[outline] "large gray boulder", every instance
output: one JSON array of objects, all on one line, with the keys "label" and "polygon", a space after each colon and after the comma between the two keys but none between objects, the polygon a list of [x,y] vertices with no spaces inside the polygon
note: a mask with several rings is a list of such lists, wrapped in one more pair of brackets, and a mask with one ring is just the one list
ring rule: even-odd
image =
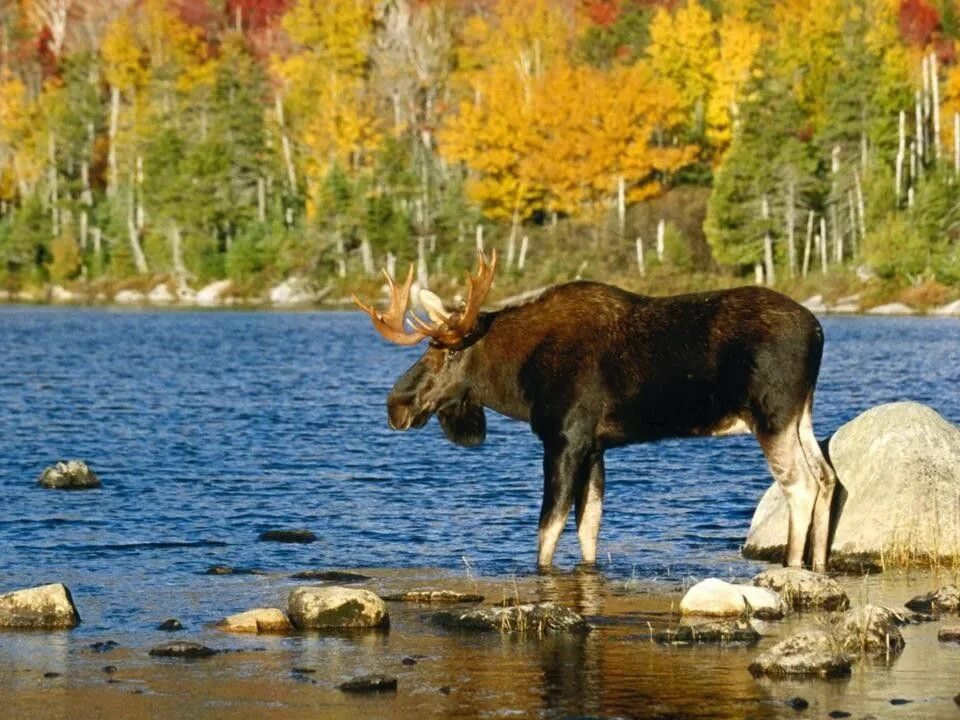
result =
[{"label": "large gray boulder", "polygon": [[863,654],[884,657],[892,657],[898,655],[903,649],[905,642],[899,627],[904,619],[892,609],[871,605],[867,605],[850,611],[831,619],[831,633],[845,652],[855,654]]},{"label": "large gray boulder", "polygon": [[842,677],[851,674],[851,658],[830,633],[820,630],[813,630],[795,635],[785,639],[757,657],[749,666],[749,671],[755,676],[785,677],[802,676],[827,678]]},{"label": "large gray boulder", "polygon": [[80,623],[80,617],[68,588],[61,584],[51,584],[12,592],[0,596],[0,627],[32,629],[71,629]]},{"label": "large gray boulder", "polygon": [[386,604],[379,596],[368,590],[338,586],[325,586],[323,587],[302,587],[291,590],[288,601],[288,616],[295,627],[299,629],[370,628],[380,628],[389,626],[389,614]]},{"label": "large gray boulder", "polygon": [[[836,566],[856,566],[862,564],[877,566],[903,565],[919,559],[929,561],[934,555],[951,553],[960,543],[960,530],[953,521],[960,492],[960,430],[930,408],[914,402],[898,402],[874,407],[843,426],[824,444],[839,479],[835,507],[840,507],[829,560]],[[749,558],[775,560],[782,558],[787,532],[787,507],[782,493],[775,483],[765,492],[754,515],[742,554]]]}]

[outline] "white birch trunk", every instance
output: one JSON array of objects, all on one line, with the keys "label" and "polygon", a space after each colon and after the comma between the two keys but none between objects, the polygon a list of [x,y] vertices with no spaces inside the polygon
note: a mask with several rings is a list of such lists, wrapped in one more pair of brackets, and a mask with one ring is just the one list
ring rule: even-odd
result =
[{"label": "white birch trunk", "polygon": [[275,109],[278,125],[280,130],[282,151],[286,169],[289,186],[292,194],[296,195],[298,192],[298,186],[295,168],[293,163],[292,150],[290,140],[285,128],[284,112],[282,98],[278,92],[275,96]]},{"label": "white birch trunk", "polygon": [[484,233],[482,224],[478,224],[476,227],[476,248],[478,252],[483,253],[484,251]]},{"label": "white birch trunk", "polygon": [[521,240],[521,244],[519,257],[518,262],[518,270],[523,271],[525,264],[527,253],[528,251],[529,239],[527,235],[524,235]]},{"label": "white birch trunk", "polygon": [[937,61],[936,54],[932,51],[929,55],[930,75],[930,82],[932,95],[931,100],[933,116],[933,140],[934,156],[938,162],[941,157],[941,143],[940,139],[941,129],[939,99],[939,87]]},{"label": "white birch trunk", "polygon": [[625,200],[625,180],[622,175],[618,177],[617,190],[618,231],[621,241],[625,236],[626,209]]},{"label": "white birch trunk", "polygon": [[636,256],[638,268],[638,271],[641,277],[645,277],[646,275],[644,251],[644,245],[642,237],[638,236],[636,239]]},{"label": "white birch trunk", "polygon": [[827,234],[826,221],[825,217],[821,216],[820,221],[820,244],[821,266],[821,270],[823,274],[826,274],[828,269],[828,238]]},{"label": "white birch trunk", "polygon": [[108,182],[107,193],[109,197],[114,197],[118,189],[118,172],[117,151],[116,147],[120,105],[120,92],[118,87],[110,85],[110,114],[108,134]]},{"label": "white birch trunk", "polygon": [[802,277],[806,278],[808,274],[811,256],[811,252],[813,241],[814,215],[813,211],[810,211],[808,215],[807,231],[805,241],[802,265]]},{"label": "white birch trunk", "polygon": [[665,221],[662,217],[658,223],[657,228],[656,245],[656,249],[658,262],[663,262],[665,251]]},{"label": "white birch trunk", "polygon": [[133,260],[138,273],[142,275],[149,273],[147,262],[140,243],[139,232],[136,222],[134,209],[135,201],[133,189],[131,187],[130,196],[130,201],[127,218],[128,234]]},{"label": "white birch trunk", "polygon": [[797,267],[795,231],[796,219],[795,196],[795,185],[792,181],[788,184],[787,193],[787,206],[786,211],[788,263],[788,271],[791,278],[795,278]]},{"label": "white birch trunk", "polygon": [[420,235],[417,239],[417,280],[421,289],[427,289],[429,285],[426,245],[427,238]]},{"label": "white birch trunk", "polygon": [[364,235],[360,246],[363,271],[366,276],[372,276],[376,274],[376,271],[372,249],[371,245],[368,238]]}]

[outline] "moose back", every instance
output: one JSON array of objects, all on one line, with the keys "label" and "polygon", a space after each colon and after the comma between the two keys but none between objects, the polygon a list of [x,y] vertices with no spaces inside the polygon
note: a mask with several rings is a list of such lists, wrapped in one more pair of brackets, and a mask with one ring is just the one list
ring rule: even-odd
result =
[{"label": "moose back", "polygon": [[422,426],[435,414],[447,438],[461,446],[475,446],[485,440],[485,408],[528,423],[543,445],[543,497],[539,520],[538,565],[549,566],[569,511],[573,506],[583,562],[595,563],[604,492],[604,453],[608,448],[672,437],[696,437],[746,430],[754,434],[789,505],[789,525],[784,564],[801,566],[807,549],[815,571],[826,568],[831,502],[836,476],[820,450],[812,428],[813,395],[822,356],[823,332],[813,314],[787,297],[765,288],[751,287],[667,297],[644,297],[601,283],[575,282],[552,287],[535,300],[494,312],[481,312],[496,266],[495,252],[489,265],[481,254],[477,275],[469,276],[466,306],[450,313],[430,291],[421,291],[420,300],[430,316],[429,323],[408,311],[413,268],[401,286],[388,277],[391,291],[390,307],[384,314],[356,300],[383,336],[393,342],[410,345],[429,339],[428,350],[395,384],[387,400],[389,426],[400,431]]}]

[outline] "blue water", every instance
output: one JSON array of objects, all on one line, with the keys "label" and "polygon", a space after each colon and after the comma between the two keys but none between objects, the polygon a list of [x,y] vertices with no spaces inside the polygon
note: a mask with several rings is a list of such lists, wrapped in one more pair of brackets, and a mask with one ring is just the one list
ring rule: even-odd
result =
[{"label": "blue water", "polygon": [[[386,427],[384,399],[393,381],[418,355],[419,350],[385,345],[358,313],[165,312],[2,307],[0,319],[0,592],[47,582],[65,582],[86,601],[85,627],[102,630],[123,624],[146,627],[167,616],[200,618],[210,611],[208,567],[216,563],[281,573],[313,568],[428,567],[499,577],[533,572],[541,484],[540,445],[525,425],[490,415],[487,443],[470,451],[447,444],[434,420],[420,432],[396,433]],[[606,508],[599,552],[604,572],[610,577],[676,580],[709,573],[748,574],[755,566],[737,557],[757,501],[770,482],[760,451],[750,436],[634,446],[609,452]],[[956,424],[960,419],[960,320],[920,318],[826,318],[827,343],[814,417],[820,438],[875,404],[907,398],[927,403]],[[35,480],[46,465],[67,458],[85,459],[104,481],[101,491],[61,492],[39,489]],[[257,542],[260,531],[277,528],[310,528],[320,539],[309,546]],[[252,585],[223,577],[216,603],[243,609]],[[572,527],[563,536],[555,562],[569,568],[579,557]]]}]

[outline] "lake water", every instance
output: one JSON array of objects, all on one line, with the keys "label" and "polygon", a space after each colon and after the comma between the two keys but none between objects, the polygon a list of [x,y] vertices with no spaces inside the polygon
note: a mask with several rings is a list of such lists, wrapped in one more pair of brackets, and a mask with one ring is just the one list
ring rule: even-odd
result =
[{"label": "lake water", "polygon": [[[434,420],[421,431],[398,433],[386,428],[385,394],[420,351],[384,344],[359,313],[176,312],[0,306],[0,591],[62,581],[72,589],[85,622],[71,635],[75,644],[127,632],[129,637],[150,637],[157,622],[171,616],[193,626],[285,595],[289,573],[305,569],[424,568],[456,578],[529,578],[535,569],[536,526],[542,481],[539,444],[526,426],[490,414],[486,445],[469,451],[447,444]],[[743,436],[632,446],[607,453],[607,498],[599,552],[602,576],[623,583],[665,582],[671,588],[707,574],[747,577],[760,566],[738,558],[756,502],[771,481],[754,439]],[[923,318],[825,318],[826,348],[815,408],[815,427],[820,438],[875,404],[909,398],[930,405],[955,424],[960,420],[960,320]],[[102,478],[104,489],[84,492],[52,492],[35,486],[41,470],[58,459],[83,458]],[[258,542],[262,530],[301,527],[315,532],[319,541],[305,546]],[[562,569],[575,566],[580,551],[570,525],[554,560]],[[214,563],[260,570],[268,575],[212,578],[204,573]]]}]

